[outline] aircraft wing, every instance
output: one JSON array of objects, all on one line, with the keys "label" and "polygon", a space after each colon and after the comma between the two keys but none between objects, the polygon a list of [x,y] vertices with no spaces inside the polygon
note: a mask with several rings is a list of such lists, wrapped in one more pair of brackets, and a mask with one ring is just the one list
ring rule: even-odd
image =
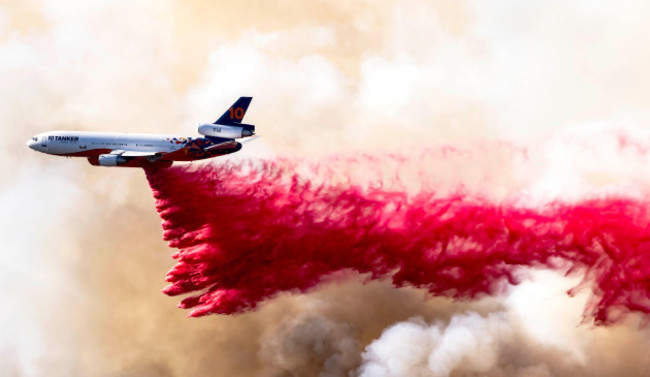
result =
[{"label": "aircraft wing", "polygon": [[145,159],[150,162],[154,162],[158,160],[164,154],[159,152],[147,152],[131,151],[117,150],[113,150],[110,154],[118,155],[125,158],[132,159]]},{"label": "aircraft wing", "polygon": [[123,151],[120,155],[124,157],[154,157],[162,155],[162,153],[158,152],[149,152],[129,151]]}]

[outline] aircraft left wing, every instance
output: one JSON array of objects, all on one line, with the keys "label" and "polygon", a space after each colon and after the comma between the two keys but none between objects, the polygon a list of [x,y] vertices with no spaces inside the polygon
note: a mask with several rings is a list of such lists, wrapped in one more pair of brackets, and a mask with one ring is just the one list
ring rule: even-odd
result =
[{"label": "aircraft left wing", "polygon": [[154,162],[158,160],[164,154],[159,152],[147,152],[131,151],[117,150],[113,150],[110,154],[118,155],[125,158],[134,159],[145,159],[150,162]]}]

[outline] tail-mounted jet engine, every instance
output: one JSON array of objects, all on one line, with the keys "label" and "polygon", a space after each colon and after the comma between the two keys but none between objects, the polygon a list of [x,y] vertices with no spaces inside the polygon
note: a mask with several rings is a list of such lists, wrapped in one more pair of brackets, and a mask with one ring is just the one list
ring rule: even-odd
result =
[{"label": "tail-mounted jet engine", "polygon": [[233,139],[248,137],[254,135],[254,132],[246,128],[238,126],[232,125],[208,124],[203,124],[198,127],[198,132],[203,135],[206,136]]}]

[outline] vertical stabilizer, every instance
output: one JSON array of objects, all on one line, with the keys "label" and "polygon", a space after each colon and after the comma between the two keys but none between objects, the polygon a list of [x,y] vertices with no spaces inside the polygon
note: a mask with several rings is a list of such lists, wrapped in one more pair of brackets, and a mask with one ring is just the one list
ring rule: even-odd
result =
[{"label": "vertical stabilizer", "polygon": [[252,97],[240,97],[220,118],[212,124],[227,125],[239,125],[242,121],[250,104]]}]

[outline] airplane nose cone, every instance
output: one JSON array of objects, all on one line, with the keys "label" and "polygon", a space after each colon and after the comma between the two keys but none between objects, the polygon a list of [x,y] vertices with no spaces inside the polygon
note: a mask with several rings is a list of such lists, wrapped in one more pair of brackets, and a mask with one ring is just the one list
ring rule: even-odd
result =
[{"label": "airplane nose cone", "polygon": [[38,144],[33,139],[29,139],[26,143],[26,145],[30,148],[34,150],[37,150],[36,145]]}]

